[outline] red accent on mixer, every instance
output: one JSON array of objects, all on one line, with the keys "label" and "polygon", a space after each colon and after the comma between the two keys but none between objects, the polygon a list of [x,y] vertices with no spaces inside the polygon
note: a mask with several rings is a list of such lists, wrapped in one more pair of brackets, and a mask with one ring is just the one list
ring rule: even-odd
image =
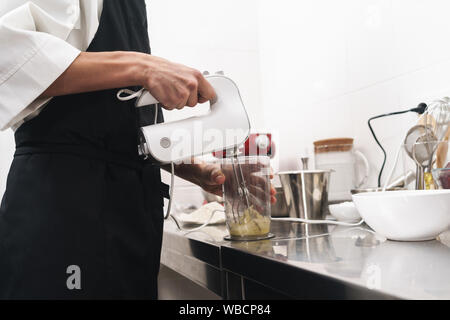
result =
[{"label": "red accent on mixer", "polygon": [[[250,134],[249,138],[245,142],[243,147],[239,148],[240,155],[250,156],[257,155],[261,155],[268,156],[272,158],[275,154],[275,145],[272,139],[272,133],[256,133]],[[213,155],[218,158],[223,158],[226,156],[225,151],[219,151],[217,152],[213,152]]]}]

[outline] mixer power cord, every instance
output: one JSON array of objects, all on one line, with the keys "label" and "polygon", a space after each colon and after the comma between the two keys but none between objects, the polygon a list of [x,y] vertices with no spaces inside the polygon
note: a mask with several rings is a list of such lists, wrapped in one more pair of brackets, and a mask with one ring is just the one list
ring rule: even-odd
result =
[{"label": "mixer power cord", "polygon": [[[141,95],[144,90],[144,88],[141,89],[137,91],[135,91],[128,89],[122,89],[117,92],[117,98],[121,101],[127,101],[136,98]],[[172,204],[173,195],[173,191],[175,172],[174,163],[172,162],[170,163],[171,171],[171,178],[169,196],[169,201],[167,211],[164,215],[164,219],[167,219],[170,215]],[[154,120],[153,123],[155,124],[157,123],[158,113],[158,104],[153,104],[155,112],[154,116]],[[122,94],[126,94],[125,96]],[[178,222],[177,225],[178,227]]]},{"label": "mixer power cord", "polygon": [[296,218],[271,218],[272,221],[282,221],[299,222],[309,224],[328,224],[344,226],[359,226],[363,224],[365,220],[361,219],[360,221],[354,223],[338,221],[330,220],[315,220]]},{"label": "mixer power cord", "polygon": [[378,139],[372,127],[371,122],[373,120],[384,117],[396,115],[403,114],[410,112],[415,112],[419,114],[423,114],[426,110],[428,105],[424,103],[420,103],[416,108],[400,111],[385,114],[379,115],[372,117],[368,120],[368,125],[374,139],[382,151],[384,156],[383,162],[378,176],[378,187],[381,187],[381,180],[382,174],[386,164],[387,156],[386,152],[382,145]]},{"label": "mixer power cord", "polygon": [[[338,221],[330,220],[313,220],[297,218],[276,218],[271,218],[272,221],[284,221],[297,222],[309,224],[328,224],[341,226],[356,227],[362,225],[365,221],[362,219],[355,223]],[[186,234],[193,232],[198,231],[208,226],[215,214],[215,213],[219,212],[224,213],[224,210],[215,210],[211,212],[209,217],[206,222],[201,225],[200,226],[188,229],[189,228],[183,228],[178,220],[172,215],[169,215],[175,223],[177,228],[181,231],[186,232]]]}]

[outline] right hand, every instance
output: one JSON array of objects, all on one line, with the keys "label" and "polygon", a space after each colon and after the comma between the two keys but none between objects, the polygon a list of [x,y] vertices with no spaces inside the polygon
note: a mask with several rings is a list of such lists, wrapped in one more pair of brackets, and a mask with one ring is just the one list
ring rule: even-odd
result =
[{"label": "right hand", "polygon": [[181,109],[186,106],[193,107],[199,103],[203,103],[215,99],[215,93],[213,88],[210,84],[204,77],[201,72],[192,68],[179,64],[154,56],[146,55],[145,60],[145,66],[142,75],[142,86],[150,92],[162,105],[166,110]]}]

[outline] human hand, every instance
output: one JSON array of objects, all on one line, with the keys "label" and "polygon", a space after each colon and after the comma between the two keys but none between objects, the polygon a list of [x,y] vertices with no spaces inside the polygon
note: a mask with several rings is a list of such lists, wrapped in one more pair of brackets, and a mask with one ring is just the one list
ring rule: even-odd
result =
[{"label": "human hand", "polygon": [[171,62],[165,59],[159,57],[148,55],[144,55],[144,65],[141,72],[141,83],[162,105],[166,110],[181,109],[186,106],[193,107],[199,103],[203,103],[215,99],[216,96],[213,88],[210,84],[204,77],[200,71],[180,64]]},{"label": "human hand", "polygon": [[[231,168],[225,167],[224,173],[221,169],[220,165],[215,163],[202,163],[198,164],[184,164],[176,166],[176,171],[177,175],[199,186],[204,190],[208,192],[219,196],[223,196],[223,186],[227,178],[232,182],[234,179],[231,175],[232,173]],[[247,171],[245,178],[248,184],[249,193],[258,198],[265,199],[264,185],[266,185],[266,180],[262,177],[251,174],[259,170],[257,166],[253,167],[253,171]],[[276,202],[275,196],[276,192],[273,186],[270,184],[270,199],[272,203]],[[232,188],[237,190],[238,186],[231,183],[225,185],[226,188]],[[274,178],[272,172],[270,175],[270,179]]]}]

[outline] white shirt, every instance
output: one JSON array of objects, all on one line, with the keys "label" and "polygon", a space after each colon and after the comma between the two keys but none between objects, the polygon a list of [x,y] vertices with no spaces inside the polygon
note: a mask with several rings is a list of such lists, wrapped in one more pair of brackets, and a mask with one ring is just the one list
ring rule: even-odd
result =
[{"label": "white shirt", "polygon": [[15,129],[27,119],[35,116],[50,99],[37,98],[71,65],[81,52],[87,49],[97,31],[104,0],[0,0],[0,131],[11,127]]}]

